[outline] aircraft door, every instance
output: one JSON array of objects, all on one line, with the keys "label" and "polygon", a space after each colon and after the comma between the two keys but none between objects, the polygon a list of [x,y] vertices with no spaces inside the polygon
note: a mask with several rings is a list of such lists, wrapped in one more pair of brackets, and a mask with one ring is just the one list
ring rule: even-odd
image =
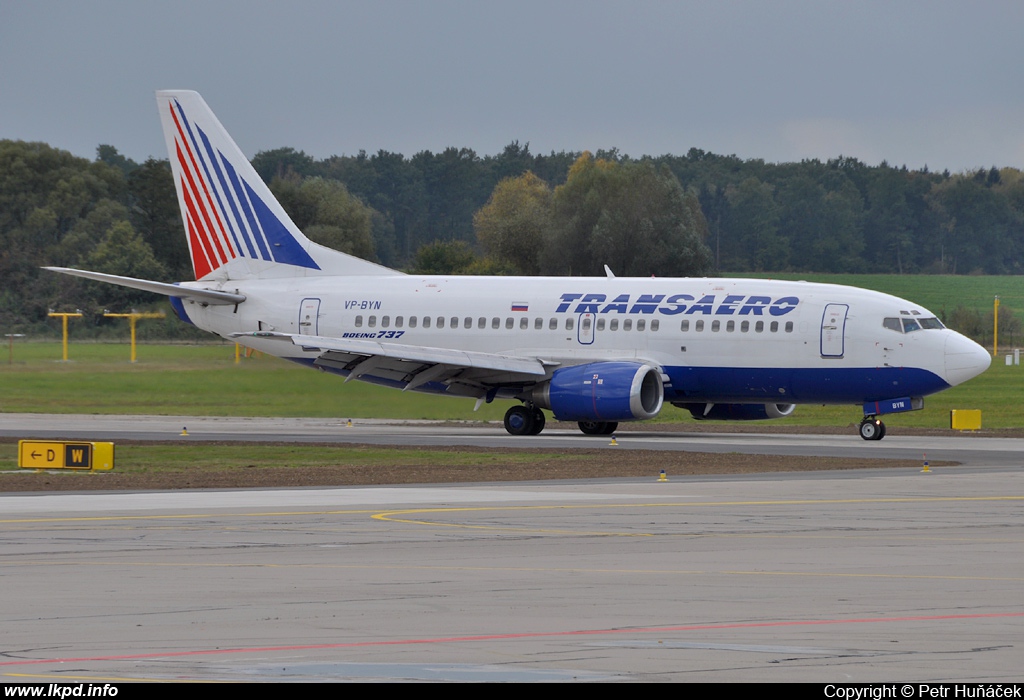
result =
[{"label": "aircraft door", "polygon": [[319,335],[318,326],[319,311],[321,300],[317,298],[307,298],[302,300],[300,307],[298,329],[299,334],[316,336]]},{"label": "aircraft door", "polygon": [[594,328],[595,322],[595,315],[592,313],[580,313],[577,326],[578,338],[578,343],[586,345],[593,344],[595,337],[595,332]]},{"label": "aircraft door", "polygon": [[825,306],[821,324],[820,347],[820,353],[823,358],[843,358],[845,349],[844,343],[845,333],[845,325],[849,306],[845,304],[830,303]]}]

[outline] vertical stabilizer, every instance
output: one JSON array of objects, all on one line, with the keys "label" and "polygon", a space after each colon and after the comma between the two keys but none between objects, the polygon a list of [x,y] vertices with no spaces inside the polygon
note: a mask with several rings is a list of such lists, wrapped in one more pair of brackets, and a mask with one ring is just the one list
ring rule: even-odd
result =
[{"label": "vertical stabilizer", "polygon": [[199,94],[193,91],[157,91],[157,101],[196,279],[205,280],[335,275],[401,275],[396,271],[313,243],[301,233]]}]

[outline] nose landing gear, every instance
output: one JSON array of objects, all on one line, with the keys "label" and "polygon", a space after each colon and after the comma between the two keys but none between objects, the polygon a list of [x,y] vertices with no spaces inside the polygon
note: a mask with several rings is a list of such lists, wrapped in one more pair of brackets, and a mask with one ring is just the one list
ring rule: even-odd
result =
[{"label": "nose landing gear", "polygon": [[866,416],[859,426],[859,434],[865,440],[877,441],[885,437],[886,433],[886,428],[884,423],[875,416]]}]

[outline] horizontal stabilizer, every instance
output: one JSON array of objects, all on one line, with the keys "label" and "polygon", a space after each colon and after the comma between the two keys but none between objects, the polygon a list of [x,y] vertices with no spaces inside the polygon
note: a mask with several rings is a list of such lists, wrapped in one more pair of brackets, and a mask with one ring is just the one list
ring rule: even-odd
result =
[{"label": "horizontal stabilizer", "polygon": [[229,305],[241,303],[246,299],[245,295],[241,294],[208,289],[200,289],[172,284],[89,271],[58,267],[44,267],[43,269],[70,275],[178,298],[192,300],[211,305]]}]

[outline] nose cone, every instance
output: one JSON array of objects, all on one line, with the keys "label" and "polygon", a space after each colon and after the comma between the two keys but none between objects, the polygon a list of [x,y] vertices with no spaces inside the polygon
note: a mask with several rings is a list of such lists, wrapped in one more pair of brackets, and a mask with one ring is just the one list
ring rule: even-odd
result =
[{"label": "nose cone", "polygon": [[945,345],[945,380],[952,386],[960,384],[979,375],[989,368],[992,359],[984,348],[968,338],[956,332],[950,332]]}]

